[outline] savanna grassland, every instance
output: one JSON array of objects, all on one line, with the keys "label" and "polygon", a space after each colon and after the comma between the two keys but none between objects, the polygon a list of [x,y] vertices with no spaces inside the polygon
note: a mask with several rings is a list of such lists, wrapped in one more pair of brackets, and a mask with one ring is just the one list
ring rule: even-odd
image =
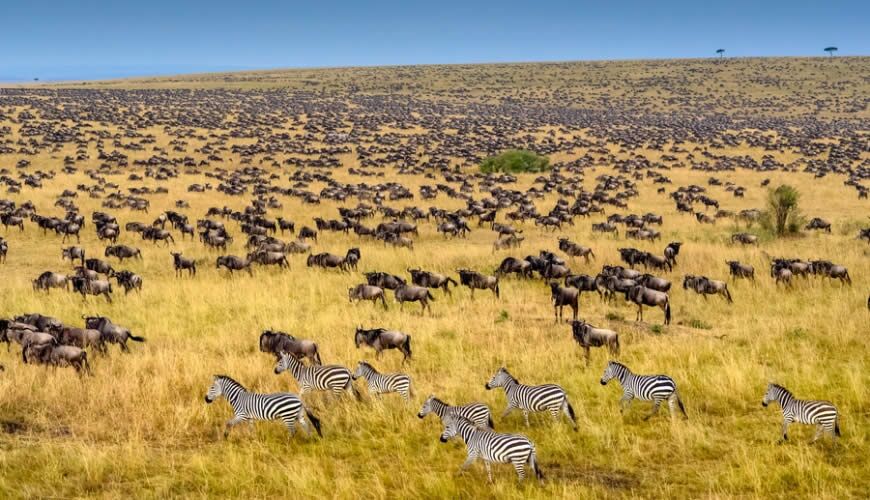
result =
[{"label": "savanna grassland", "polygon": [[[124,355],[113,345],[108,356],[89,353],[95,376],[77,377],[72,369],[22,364],[20,345],[0,350],[0,493],[1,497],[333,497],[338,498],[865,497],[870,476],[870,347],[870,244],[855,237],[870,224],[870,201],[858,197],[857,185],[868,186],[870,58],[817,58],[359,68],[202,75],[0,89],[0,171],[6,198],[19,206],[30,200],[40,215],[63,217],[62,191],[87,219],[80,245],[101,259],[107,242],[97,240],[90,213],[107,211],[121,223],[149,222],[166,210],[176,210],[195,222],[214,206],[242,212],[255,197],[276,201],[266,214],[313,227],[312,217],[338,218],[338,207],[373,206],[378,192],[385,207],[457,210],[494,196],[492,186],[527,194],[541,214],[598,186],[602,175],[621,176],[627,209],[601,203],[606,211],[553,230],[511,221],[526,237],[519,249],[492,251],[496,234],[470,217],[468,238],[444,238],[433,220],[420,220],[412,251],[348,233],[321,231],[312,251],[343,255],[349,247],[361,248],[360,272],[306,268],[304,255],[289,255],[290,270],[256,267],[253,277],[214,269],[219,254],[245,255],[245,237],[235,220],[222,219],[235,239],[225,252],[174,232],[175,245],[154,245],[123,229],[118,242],[142,248],[143,259],[111,263],[142,275],[145,287],[127,295],[116,285],[113,303],[60,290],[34,292],[30,281],[46,270],[71,273],[71,262],[61,260],[61,238],[26,220],[24,231],[0,228],[9,246],[8,260],[0,265],[0,318],[36,311],[80,327],[82,315],[103,315],[147,338]],[[555,250],[575,273],[596,274],[604,264],[619,264],[619,247],[633,246],[659,255],[670,240],[684,243],[673,272],[654,272],[670,280],[673,323],[662,327],[662,311],[645,307],[643,323],[634,321],[636,308],[619,298],[608,305],[592,292],[581,295],[580,318],[620,333],[620,360],[638,373],[663,373],[674,377],[687,408],[689,420],[660,415],[643,422],[650,403],[638,402],[620,416],[618,383],[598,384],[609,355],[594,348],[588,368],[567,323],[555,323],[546,281],[502,277],[500,297],[458,286],[450,296],[433,289],[432,315],[409,303],[402,312],[388,291],[388,311],[368,303],[348,303],[347,288],[364,281],[361,271],[385,271],[406,277],[412,266],[455,275],[459,267],[492,273],[503,258]],[[362,403],[307,394],[305,400],[322,422],[324,437],[289,437],[279,422],[238,427],[224,440],[223,425],[233,414],[225,399],[207,406],[202,400],[215,374],[228,374],[255,392],[298,391],[289,374],[274,375],[274,357],[259,351],[258,334],[269,327],[317,341],[324,361],[352,367],[365,358],[383,372],[404,371],[413,378],[415,396],[409,405],[393,394],[373,401],[361,380]],[[512,467],[496,464],[491,485],[480,462],[457,475],[466,452],[461,442],[439,443],[440,425],[434,414],[421,421],[415,416],[429,393],[455,404],[481,400],[491,406],[497,431],[525,433],[535,444],[546,482],[518,485]],[[707,225],[677,210],[668,193],[695,183],[730,212],[765,207],[764,179],[798,188],[802,213],[832,222],[832,233],[809,231],[785,239],[726,215]],[[560,383],[577,411],[579,431],[539,413],[526,428],[518,411],[504,418],[505,394],[483,386],[504,365],[523,383]],[[814,428],[793,424],[789,443],[779,444],[780,410],[759,404],[769,381],[785,385],[801,398],[828,399],[840,409],[842,439],[811,442]],[[529,149],[548,156],[560,177],[519,174],[514,182],[500,183],[475,175],[481,159],[507,148]],[[852,286],[818,277],[795,278],[791,287],[776,285],[769,275],[770,257],[831,260],[848,268]],[[610,214],[662,214],[661,241],[641,242],[590,230]],[[413,361],[402,367],[400,353],[354,348],[353,331],[359,326],[399,329],[412,336]],[[735,303],[681,289],[685,273],[726,280]],[[593,248],[597,259],[587,263],[556,251],[560,235]],[[198,262],[197,276],[176,277],[169,251],[179,251]],[[131,196],[130,187],[151,204],[148,213],[102,205]],[[755,281],[729,278],[726,259],[754,265]],[[420,187],[440,184],[461,195],[421,199]],[[731,244],[730,235],[743,230],[760,236],[759,246]],[[398,184],[410,190],[414,199],[389,199]],[[216,189],[230,184],[246,187],[236,196]],[[728,183],[745,188],[745,198],[734,197]],[[211,185],[206,192],[188,192],[191,184]],[[320,194],[320,204],[304,203],[306,194]],[[671,180],[654,184],[650,170]],[[378,212],[365,226],[383,222]]]}]

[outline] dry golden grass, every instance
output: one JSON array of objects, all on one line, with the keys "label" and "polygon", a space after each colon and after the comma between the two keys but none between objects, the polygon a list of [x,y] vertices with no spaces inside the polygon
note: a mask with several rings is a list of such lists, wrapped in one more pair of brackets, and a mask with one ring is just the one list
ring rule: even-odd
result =
[{"label": "dry golden grass", "polygon": [[[715,174],[747,187],[746,199],[734,199],[719,186],[710,192],[730,210],[763,206],[762,178],[794,185],[803,193],[803,212],[831,220],[835,232],[761,243],[760,249],[729,245],[726,237],[737,229],[725,221],[708,227],[674,211],[673,203],[647,180],[640,183],[640,196],[630,202],[630,213],[656,212],[664,215],[663,243],[631,245],[660,253],[667,241],[685,241],[677,268],[671,274],[674,324],[660,329],[662,311],[646,309],[645,323],[633,322],[635,309],[618,301],[610,306],[587,294],[582,297],[581,318],[620,332],[623,350],[619,359],[638,373],[665,373],[675,378],[691,418],[640,420],[650,406],[637,402],[624,417],[618,412],[619,387],[598,383],[608,357],[596,349],[587,368],[566,324],[554,324],[548,288],[539,280],[503,279],[501,299],[459,288],[449,298],[437,290],[432,314],[421,315],[416,304],[401,312],[389,295],[389,311],[367,304],[347,304],[346,288],[363,280],[360,274],[306,269],[303,256],[290,257],[291,270],[230,278],[212,267],[217,254],[187,240],[167,249],[124,234],[119,242],[142,247],[145,260],[120,265],[140,273],[146,281],[141,295],[116,292],[114,304],[54,290],[48,295],[31,291],[30,280],[43,271],[70,269],[60,258],[61,239],[29,225],[24,233],[9,230],[10,258],[0,268],[3,295],[0,317],[38,311],[77,325],[82,314],[100,313],[148,338],[145,344],[131,343],[131,355],[91,356],[95,377],[78,379],[71,371],[21,364],[18,346],[0,353],[0,456],[0,497],[355,497],[372,498],[733,497],[782,496],[828,498],[864,497],[868,480],[868,323],[867,299],[870,246],[855,239],[858,227],[867,223],[867,206],[835,176],[815,180],[808,174],[737,172]],[[382,371],[405,370],[414,379],[415,400],[406,406],[396,396],[360,403],[305,396],[323,424],[324,438],[290,438],[278,422],[237,427],[226,441],[219,436],[232,411],[224,400],[208,406],[202,401],[213,374],[226,373],[257,392],[298,391],[290,376],[273,374],[273,358],[258,351],[257,338],[263,328],[282,329],[318,342],[325,362],[354,366],[360,359],[374,360],[373,351],[354,349],[351,332],[359,325],[392,327],[411,334],[415,361],[403,367],[398,352],[387,352],[374,365]],[[491,272],[506,255],[522,256],[555,247],[560,235],[594,247],[595,262],[570,261],[574,272],[595,273],[604,263],[616,263],[624,239],[590,233],[590,220],[577,220],[577,225],[552,234],[526,224],[523,248],[492,254],[493,232],[476,229],[467,240],[446,240],[424,223],[414,251],[391,249],[353,236],[323,233],[316,250],[343,254],[351,245],[362,248],[361,270],[382,270],[404,275],[408,266],[448,272],[463,266]],[[478,399],[493,408],[497,430],[524,433],[534,440],[547,482],[518,486],[512,467],[494,466],[495,484],[489,485],[480,462],[462,476],[455,472],[466,456],[462,443],[439,444],[440,426],[434,416],[420,422],[415,415],[428,393],[457,404]],[[484,383],[503,364],[524,383],[561,383],[578,413],[579,433],[538,414],[526,429],[518,412],[503,419],[504,394],[484,391]],[[760,406],[767,382],[778,381],[803,398],[829,399],[841,410],[843,439],[809,444],[814,429],[794,424],[789,444],[777,445],[781,420],[778,408]],[[829,259],[848,267],[855,283],[850,287],[813,278],[786,291],[772,283],[764,254]],[[217,193],[187,194],[186,185],[207,180],[198,175],[160,183],[149,179],[136,185],[167,186],[171,194],[153,196],[150,216],[116,209],[120,222],[149,221],[180,198],[189,200],[192,220],[214,205],[242,209],[249,197],[230,198]],[[678,287],[685,272],[727,279],[726,259],[738,259],[756,266],[756,282],[728,280],[735,302],[732,306],[717,298],[703,299]],[[41,213],[60,213],[52,204],[61,190],[87,180],[81,175],[59,175],[42,190],[7,196],[19,202],[32,199]],[[269,212],[306,224],[315,215],[335,216],[337,204],[328,200],[316,208],[285,197],[283,210]],[[200,261],[196,278],[175,278],[168,251],[178,249]],[[672,170],[674,185],[705,184],[708,173]],[[89,223],[81,242],[93,256],[103,252]],[[31,168],[55,169],[60,161],[41,154]],[[420,177],[387,176],[413,188],[429,181]],[[238,237],[229,253],[243,254],[243,238],[233,222],[229,230]],[[83,213],[99,210],[99,200],[76,199]],[[586,189],[592,189],[595,175],[614,171],[603,167],[586,173]],[[441,197],[429,204],[458,209],[458,202]],[[761,158],[765,151],[723,150]],[[154,128],[158,147],[171,139]],[[552,206],[555,196],[539,200],[539,208]],[[339,170],[338,180],[361,182]],[[533,178],[522,177],[518,187],[530,187]],[[124,187],[127,176],[107,176]]]}]

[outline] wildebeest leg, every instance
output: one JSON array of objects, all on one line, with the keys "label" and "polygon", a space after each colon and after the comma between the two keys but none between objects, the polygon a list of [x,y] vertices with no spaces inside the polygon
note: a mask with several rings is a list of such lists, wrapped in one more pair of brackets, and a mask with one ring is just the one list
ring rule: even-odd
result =
[{"label": "wildebeest leg", "polygon": [[636,321],[643,321],[642,312],[642,304],[638,304],[638,312],[636,316]]},{"label": "wildebeest leg", "polygon": [[590,361],[590,348],[588,345],[584,345],[586,346],[583,346],[584,350],[586,365],[588,368]]},{"label": "wildebeest leg", "polygon": [[404,301],[401,300],[399,301],[400,305],[400,311],[403,311]]}]

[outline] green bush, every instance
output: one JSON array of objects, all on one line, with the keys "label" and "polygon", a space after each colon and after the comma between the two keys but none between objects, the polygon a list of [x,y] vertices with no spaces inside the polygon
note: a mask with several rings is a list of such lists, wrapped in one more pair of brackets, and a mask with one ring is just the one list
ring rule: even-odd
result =
[{"label": "green bush", "polygon": [[764,228],[777,236],[784,236],[799,233],[806,221],[799,209],[800,194],[794,187],[787,185],[781,185],[775,189],[769,190],[767,200],[767,210],[762,214],[761,223]]},{"label": "green bush", "polygon": [[549,159],[547,157],[538,155],[534,152],[523,150],[508,150],[496,156],[490,157],[486,159],[481,163],[480,168],[481,172],[486,173],[504,172],[509,173],[539,173],[550,169]]}]

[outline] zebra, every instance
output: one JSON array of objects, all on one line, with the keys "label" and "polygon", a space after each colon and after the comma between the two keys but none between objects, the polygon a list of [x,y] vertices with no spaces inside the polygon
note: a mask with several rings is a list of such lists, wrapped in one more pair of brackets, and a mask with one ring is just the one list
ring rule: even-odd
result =
[{"label": "zebra", "polygon": [[224,437],[228,436],[230,429],[237,424],[248,421],[252,428],[255,420],[282,420],[289,431],[291,436],[295,435],[295,428],[297,421],[307,435],[311,434],[306,418],[314,427],[318,435],[322,438],[320,420],[309,411],[299,397],[293,394],[287,393],[260,394],[247,391],[242,385],[227,375],[215,375],[213,383],[205,396],[205,402],[209,404],[221,396],[225,396],[234,411],[234,417],[225,424]]},{"label": "zebra", "polygon": [[422,407],[417,416],[422,419],[430,413],[434,413],[443,421],[446,416],[457,415],[467,419],[479,427],[494,429],[494,425],[489,407],[483,403],[475,402],[461,406],[452,406],[439,399],[433,395],[429,395]]},{"label": "zebra", "polygon": [[674,415],[674,404],[678,405],[685,418],[689,418],[678,393],[676,385],[673,379],[665,375],[634,375],[624,364],[610,360],[600,381],[601,385],[605,385],[612,379],[618,379],[623,389],[623,395],[620,401],[620,413],[630,406],[632,399],[638,399],[642,401],[653,401],[652,413],[644,417],[645,421],[656,414],[662,401],[667,400],[670,414]]},{"label": "zebra", "polygon": [[498,433],[489,429],[482,429],[478,427],[471,421],[459,415],[445,415],[443,422],[445,426],[440,438],[441,443],[445,443],[455,436],[461,436],[467,446],[467,458],[460,468],[460,472],[464,471],[478,458],[483,459],[486,469],[489,482],[493,482],[491,467],[491,463],[511,463],[514,467],[521,483],[525,477],[525,464],[528,463],[538,479],[543,482],[544,476],[538,466],[535,447],[531,441],[523,435]]},{"label": "zebra", "polygon": [[768,387],[762,402],[762,406],[767,407],[770,402],[775,401],[780,404],[783,416],[782,437],[784,441],[788,440],[787,431],[790,424],[794,422],[817,425],[817,431],[812,441],[817,441],[824,431],[830,433],[834,442],[840,435],[839,420],[837,408],[829,401],[809,400],[800,400],[794,397],[791,392],[779,385],[771,383]]},{"label": "zebra", "polygon": [[289,370],[300,386],[299,397],[310,390],[331,390],[336,397],[345,391],[354,395],[357,400],[361,397],[352,383],[352,374],[347,368],[337,365],[324,365],[304,366],[294,355],[282,352],[274,370],[276,375]]},{"label": "zebra", "polygon": [[361,360],[352,376],[353,380],[362,377],[366,379],[368,387],[369,393],[378,396],[382,394],[396,392],[400,394],[405,401],[410,401],[412,391],[411,386],[411,380],[409,376],[403,373],[380,374],[371,364]]},{"label": "zebra", "polygon": [[570,403],[564,390],[560,386],[553,384],[534,386],[521,384],[502,366],[484,387],[488,390],[498,387],[504,388],[508,401],[508,405],[501,417],[506,417],[510,412],[517,408],[522,410],[526,426],[529,426],[529,413],[533,411],[549,411],[553,418],[558,421],[560,411],[565,413],[573,425],[573,429],[577,432],[577,425],[574,410]]}]

